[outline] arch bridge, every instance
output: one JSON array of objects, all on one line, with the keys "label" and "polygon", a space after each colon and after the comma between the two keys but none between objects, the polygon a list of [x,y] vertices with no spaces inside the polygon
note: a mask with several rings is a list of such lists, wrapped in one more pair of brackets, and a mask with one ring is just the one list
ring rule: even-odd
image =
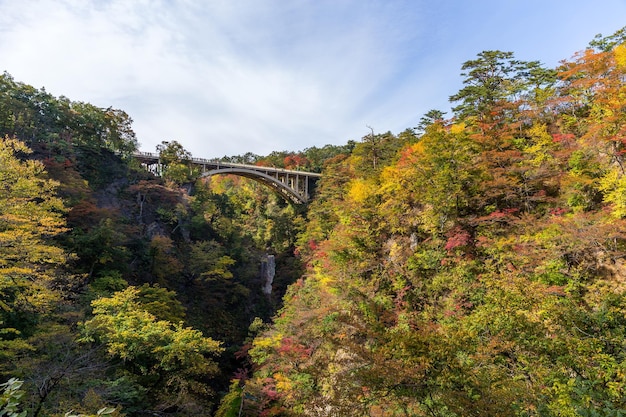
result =
[{"label": "arch bridge", "polygon": [[[309,202],[317,181],[322,174],[309,172],[244,164],[239,164],[199,158],[192,158],[185,161],[200,168],[201,177],[209,177],[215,175],[221,175],[232,174],[252,179],[269,187],[287,200],[299,204],[305,204]],[[132,156],[136,159],[149,171],[157,175],[161,175],[163,166],[158,154],[146,152],[135,152]]]}]

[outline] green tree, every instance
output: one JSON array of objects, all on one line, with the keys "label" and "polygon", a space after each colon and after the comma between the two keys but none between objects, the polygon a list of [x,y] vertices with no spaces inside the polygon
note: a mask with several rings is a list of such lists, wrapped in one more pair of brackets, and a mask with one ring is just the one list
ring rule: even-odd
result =
[{"label": "green tree", "polygon": [[74,155],[75,147],[82,147],[91,151],[99,151],[103,148],[126,155],[137,149],[137,140],[131,127],[132,119],[124,112],[110,107],[105,109],[84,102],[73,102],[62,96],[58,98],[46,92],[16,81],[6,72],[0,76],[0,135],[14,136],[23,140],[32,147],[37,147],[47,151],[50,157],[61,158]]},{"label": "green tree", "polygon": [[427,127],[433,124],[438,122],[442,122],[445,114],[445,112],[435,109],[431,109],[421,117],[418,126],[416,127],[417,131],[422,133],[425,132]]},{"label": "green tree", "polygon": [[111,296],[92,301],[94,317],[83,324],[83,341],[104,344],[108,356],[122,361],[124,366],[149,393],[154,406],[162,409],[175,406],[188,410],[193,415],[194,407],[206,407],[206,397],[211,391],[205,381],[206,377],[217,374],[217,367],[212,357],[219,355],[223,350],[218,342],[204,336],[197,330],[184,326],[182,322],[174,323],[159,319],[147,310],[140,300],[140,290],[134,287],[130,287]]},{"label": "green tree", "polygon": [[112,218],[105,218],[93,227],[86,229],[75,227],[72,231],[69,237],[69,241],[79,258],[81,263],[85,265],[85,271],[90,279],[101,270],[105,269],[114,265],[121,267],[121,263],[129,257],[128,249],[124,246],[127,236],[121,232],[115,229],[117,225]]},{"label": "green tree", "polygon": [[157,148],[163,171],[162,176],[167,180],[179,185],[194,180],[197,176],[198,168],[191,164],[191,153],[185,149],[178,141],[163,141]]},{"label": "green tree", "polygon": [[[463,124],[454,125],[449,128],[437,123],[428,127],[419,142],[404,148],[397,163],[385,168],[381,175],[382,207],[389,210],[383,217],[393,228],[398,226],[405,220],[404,216],[419,216],[419,224],[423,230],[440,236],[449,230],[459,217],[467,214],[476,195],[478,186],[483,176],[480,166],[476,166],[477,147],[470,138]],[[407,203],[421,208],[411,212]]]},{"label": "green tree", "polygon": [[225,249],[215,241],[200,241],[192,244],[188,262],[186,264],[193,279],[205,280],[210,281],[210,280],[229,279],[233,277],[233,275],[229,268],[235,264],[235,260],[226,254]]},{"label": "green tree", "polygon": [[611,35],[607,36],[604,36],[601,34],[596,35],[593,40],[589,44],[589,46],[600,52],[605,52],[609,51],[613,49],[618,45],[626,43],[626,27],[620,29]]},{"label": "green tree", "polygon": [[521,87],[519,81],[524,63],[515,59],[512,52],[497,51],[484,51],[478,54],[478,58],[464,62],[462,66],[465,87],[449,98],[451,102],[462,102],[453,109],[456,115],[462,119],[471,116],[482,118],[488,117],[490,109],[500,102],[509,100],[519,92]]},{"label": "green tree", "polygon": [[21,398],[24,396],[24,392],[21,388],[24,382],[12,377],[6,382],[0,385],[0,389],[2,389],[2,393],[0,396],[0,416],[13,417],[26,417],[27,413],[26,411],[19,411]]},{"label": "green tree", "polygon": [[466,61],[462,66],[465,87],[449,98],[451,102],[460,102],[453,109],[456,117],[468,123],[473,118],[479,125],[486,124],[487,130],[491,124],[496,129],[506,129],[508,124],[519,123],[518,117],[522,110],[527,110],[530,102],[535,107],[544,105],[547,98],[554,91],[550,88],[556,83],[556,71],[544,68],[539,61],[524,61],[516,60],[513,53],[495,50],[479,52],[477,59]]},{"label": "green tree", "polygon": [[184,321],[185,317],[185,308],[177,298],[177,294],[173,291],[161,287],[157,285],[151,286],[147,284],[143,284],[139,289],[137,300],[140,304],[142,309],[153,315],[158,319],[168,321],[172,323],[178,323]]},{"label": "green tree", "polygon": [[178,258],[176,257],[174,243],[172,239],[166,236],[156,235],[152,237],[149,246],[149,260],[150,264],[149,271],[158,284],[164,284],[169,282],[183,270],[183,266]]},{"label": "green tree", "polygon": [[310,169],[314,172],[321,172],[327,163],[327,162],[340,155],[344,155],[346,156],[350,154],[357,142],[349,141],[346,145],[326,145],[320,148],[315,147],[307,148],[302,152],[306,158],[310,161]]},{"label": "green tree", "polygon": [[372,128],[370,134],[363,137],[361,142],[357,143],[351,153],[351,163],[356,171],[362,176],[374,176],[379,173],[382,168],[390,163],[397,154],[400,149],[411,140],[404,135],[397,136],[389,132],[381,134],[375,134]]}]

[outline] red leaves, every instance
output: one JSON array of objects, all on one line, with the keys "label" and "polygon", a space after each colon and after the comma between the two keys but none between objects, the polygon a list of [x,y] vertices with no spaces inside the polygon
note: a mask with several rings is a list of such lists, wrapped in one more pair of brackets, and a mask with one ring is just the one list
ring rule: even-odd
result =
[{"label": "red leaves", "polygon": [[470,233],[463,229],[459,225],[450,230],[447,235],[448,239],[444,249],[449,252],[449,253],[458,248],[468,247],[472,243],[472,239]]},{"label": "red leaves", "polygon": [[518,213],[520,209],[516,208],[509,208],[507,209],[497,210],[491,213],[485,218],[489,219],[501,219],[509,217]]},{"label": "red leaves", "polygon": [[86,230],[90,229],[98,225],[103,220],[114,216],[114,210],[110,209],[96,207],[95,201],[90,199],[86,199],[79,202],[72,208],[68,214],[68,225]]},{"label": "red leaves", "polygon": [[308,166],[310,163],[307,158],[299,154],[290,154],[285,157],[283,161],[285,169],[295,169]]},{"label": "red leaves", "polygon": [[288,358],[292,361],[296,361],[298,362],[306,359],[310,357],[312,353],[313,349],[305,347],[303,344],[297,342],[294,338],[286,337],[281,341],[281,345],[276,349],[277,352],[280,356]]},{"label": "red leaves", "polygon": [[550,215],[557,216],[561,216],[569,211],[568,210],[568,209],[560,207],[558,207],[550,210]]},{"label": "red leaves", "polygon": [[552,133],[552,138],[553,142],[558,143],[568,143],[572,142],[575,138],[574,134],[568,133],[554,133],[553,135]]}]

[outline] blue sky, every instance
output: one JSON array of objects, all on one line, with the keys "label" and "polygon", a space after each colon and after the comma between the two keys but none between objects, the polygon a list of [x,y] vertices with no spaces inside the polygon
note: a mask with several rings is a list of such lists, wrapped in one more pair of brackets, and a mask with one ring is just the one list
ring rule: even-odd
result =
[{"label": "blue sky", "polygon": [[513,51],[517,59],[538,60],[550,68],[584,48],[596,34],[609,35],[626,25],[626,0],[325,0],[0,0],[0,71],[6,71],[20,81],[73,100],[122,109],[132,117],[142,151],[153,151],[162,140],[177,140],[195,156],[208,158],[252,152],[262,155],[281,150],[291,151],[360,139],[371,131],[398,133],[417,124],[421,116],[430,109],[449,110],[448,97],[462,88],[461,64],[485,50]]}]

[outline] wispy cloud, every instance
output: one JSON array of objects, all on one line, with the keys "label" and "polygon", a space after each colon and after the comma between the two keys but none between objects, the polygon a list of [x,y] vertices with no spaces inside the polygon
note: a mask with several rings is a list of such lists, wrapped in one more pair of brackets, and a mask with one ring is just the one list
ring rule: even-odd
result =
[{"label": "wispy cloud", "polygon": [[[25,0],[19,2],[0,0],[0,70],[8,70],[16,79],[73,99],[124,109],[135,121],[134,126],[144,150],[153,150],[161,140],[178,140],[196,156],[210,157],[251,152],[266,154],[273,150],[295,150],[361,138],[370,124],[378,131],[397,131],[413,126],[425,111],[446,104],[447,97],[458,89],[460,63],[484,49],[500,48],[527,53],[535,47],[537,54],[522,58],[546,60],[541,51],[562,51],[561,59],[574,51],[558,46],[579,21],[603,26],[591,29],[585,43],[597,32],[617,30],[617,16],[625,16],[626,6],[616,0],[610,13],[583,14],[583,9],[593,8],[582,1],[555,1],[569,10],[579,8],[581,15],[554,14],[552,27],[547,27],[543,15],[527,10],[529,2],[513,6],[492,0],[460,5],[456,1],[346,0]],[[552,42],[540,45],[537,39],[553,33]],[[510,46],[499,46],[508,39]],[[542,13],[550,13],[544,4]]]}]

